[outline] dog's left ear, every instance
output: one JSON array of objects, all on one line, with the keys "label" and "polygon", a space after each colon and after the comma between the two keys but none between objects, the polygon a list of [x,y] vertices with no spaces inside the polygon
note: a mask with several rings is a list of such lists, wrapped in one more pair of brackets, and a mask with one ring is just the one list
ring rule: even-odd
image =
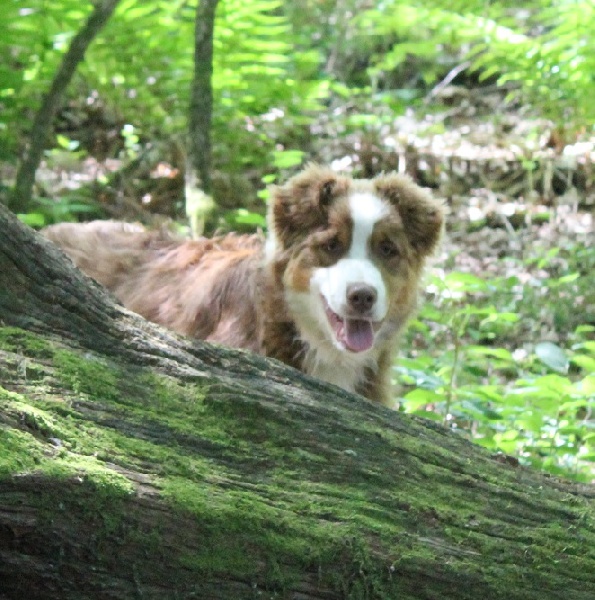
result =
[{"label": "dog's left ear", "polygon": [[272,189],[269,211],[269,229],[273,228],[277,239],[282,242],[285,249],[306,233],[311,231],[326,220],[329,207],[337,196],[345,194],[348,188],[348,180],[330,169],[313,164],[308,164],[305,169],[293,177],[285,184]]},{"label": "dog's left ear", "polygon": [[393,173],[378,177],[374,181],[374,186],[377,193],[391,203],[398,211],[403,223],[407,237],[413,248],[421,254],[428,255],[434,251],[440,239],[442,233],[444,220],[444,210],[443,203],[432,197],[430,193],[415,184],[409,176]]}]

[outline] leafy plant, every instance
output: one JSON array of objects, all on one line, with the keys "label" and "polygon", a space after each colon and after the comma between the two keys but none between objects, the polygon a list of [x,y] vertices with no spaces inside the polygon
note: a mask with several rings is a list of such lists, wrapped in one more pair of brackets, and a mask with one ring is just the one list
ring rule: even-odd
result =
[{"label": "leafy plant", "polygon": [[588,325],[578,326],[566,349],[548,341],[508,348],[494,345],[495,340],[514,339],[514,332],[522,320],[521,313],[505,311],[487,303],[497,298],[498,281],[494,286],[475,276],[454,272],[443,278],[431,278],[435,302],[426,305],[414,327],[415,336],[411,343],[415,348],[415,337],[432,338],[432,347],[440,346],[440,354],[429,354],[429,342],[422,352],[401,360],[395,368],[397,379],[404,389],[401,405],[404,410],[439,420],[492,450],[515,456],[522,462],[555,473],[569,473],[579,480],[590,481],[595,460],[595,342],[587,340],[595,328]]},{"label": "leafy plant", "polygon": [[399,68],[402,73],[407,61],[416,56],[423,65],[423,76],[428,84],[455,65],[468,61],[468,70],[478,72],[481,79],[496,78],[499,85],[514,83],[511,93],[555,119],[562,128],[571,122],[576,126],[591,125],[595,116],[592,99],[592,74],[595,70],[595,42],[591,33],[595,27],[595,5],[589,0],[547,2],[543,0],[533,0],[515,8],[504,2],[463,1],[447,2],[436,0],[422,3],[399,0],[389,0],[380,7],[363,11],[358,20],[361,39],[368,39],[372,34],[384,40],[384,46],[379,47],[369,70],[371,81],[386,85],[392,71]]},{"label": "leafy plant", "polygon": [[[307,112],[321,107],[320,99],[326,97],[328,85],[309,76],[316,70],[318,55],[314,50],[302,53],[292,52],[290,27],[279,0],[228,0],[220,3],[215,31],[214,85],[215,99],[214,132],[216,165],[230,171],[240,171],[256,160],[263,162],[277,149],[274,137],[266,132],[266,124],[281,118],[290,126],[303,125]],[[149,136],[164,134],[178,136],[186,132],[193,54],[194,5],[181,0],[139,3],[134,0],[122,0],[111,20],[89,49],[70,92],[73,98],[85,94],[89,105],[98,104],[98,97],[125,122]],[[18,0],[9,0],[0,6],[0,21],[6,25],[6,33],[0,39],[0,146],[15,155],[19,133],[28,129],[33,112],[72,37],[90,10],[92,4],[69,0],[58,3],[30,0],[25,7]]]}]

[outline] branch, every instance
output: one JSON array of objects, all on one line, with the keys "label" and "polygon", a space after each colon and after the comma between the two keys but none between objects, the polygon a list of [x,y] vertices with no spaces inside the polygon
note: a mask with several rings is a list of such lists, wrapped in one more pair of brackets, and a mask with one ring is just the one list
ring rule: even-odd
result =
[{"label": "branch", "polygon": [[187,174],[187,185],[193,188],[199,188],[209,195],[211,191],[211,141],[210,136],[213,100],[212,82],[213,66],[213,39],[215,16],[218,0],[198,0],[195,28],[194,75],[191,91],[189,127],[189,135],[190,141]]}]

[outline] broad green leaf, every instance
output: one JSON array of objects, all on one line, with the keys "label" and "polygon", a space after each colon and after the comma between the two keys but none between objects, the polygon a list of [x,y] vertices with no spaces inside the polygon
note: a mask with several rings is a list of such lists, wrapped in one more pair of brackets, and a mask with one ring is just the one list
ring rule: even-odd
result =
[{"label": "broad green leaf", "polygon": [[438,421],[443,421],[443,416],[433,411],[421,410],[415,410],[411,411],[413,415],[420,417],[431,420]]},{"label": "broad green leaf", "polygon": [[444,281],[449,288],[457,291],[468,292],[487,291],[489,287],[486,281],[476,276],[469,273],[455,272],[451,272],[444,277]]},{"label": "broad green leaf", "polygon": [[25,214],[19,214],[17,215],[19,219],[22,222],[31,227],[43,227],[47,222],[45,215],[38,213],[29,213]]},{"label": "broad green leaf", "polygon": [[590,353],[592,353],[595,357],[595,341],[587,341],[579,343],[573,346],[573,349],[583,349]]},{"label": "broad green leaf", "polygon": [[407,411],[414,411],[425,405],[432,404],[444,401],[444,397],[430,390],[418,388],[405,395],[404,400]]},{"label": "broad green leaf", "polygon": [[580,392],[586,395],[595,395],[595,375],[588,375],[577,383],[577,387]]},{"label": "broad green leaf", "polygon": [[504,322],[511,323],[517,322],[520,318],[517,313],[507,312],[500,312],[495,310],[487,316],[482,323],[498,322],[500,321]]},{"label": "broad green leaf", "polygon": [[266,218],[262,215],[257,213],[251,212],[245,209],[238,209],[233,213],[231,215],[231,220],[236,223],[241,224],[252,225],[263,228],[266,227]]},{"label": "broad green leaf", "polygon": [[273,153],[273,160],[274,166],[278,169],[287,169],[301,164],[305,155],[305,152],[298,150],[285,150],[283,151],[277,151]]},{"label": "broad green leaf", "polygon": [[421,370],[407,368],[399,366],[394,369],[401,375],[407,377],[412,384],[420,388],[427,390],[435,390],[444,386],[445,382],[439,377]]},{"label": "broad green leaf", "polygon": [[483,346],[471,346],[466,349],[470,354],[490,356],[496,358],[507,361],[514,362],[512,354],[507,349],[501,348],[494,348]]},{"label": "broad green leaf", "polygon": [[572,363],[583,369],[584,371],[589,372],[595,372],[595,359],[589,356],[577,354],[570,359]]},{"label": "broad green leaf", "polygon": [[585,427],[574,425],[570,426],[561,427],[557,432],[561,435],[574,435],[580,437],[582,437],[585,431]]},{"label": "broad green leaf", "polygon": [[586,399],[582,398],[584,399],[580,399],[564,402],[559,407],[560,412],[564,413],[568,411],[574,412],[578,410],[586,407]]},{"label": "broad green leaf", "polygon": [[569,366],[569,360],[564,351],[557,345],[551,342],[540,342],[535,347],[535,353],[542,363],[543,363],[551,369],[559,373],[567,373]]},{"label": "broad green leaf", "polygon": [[579,325],[576,329],[576,334],[578,335],[582,335],[591,333],[595,332],[595,326],[589,325]]}]

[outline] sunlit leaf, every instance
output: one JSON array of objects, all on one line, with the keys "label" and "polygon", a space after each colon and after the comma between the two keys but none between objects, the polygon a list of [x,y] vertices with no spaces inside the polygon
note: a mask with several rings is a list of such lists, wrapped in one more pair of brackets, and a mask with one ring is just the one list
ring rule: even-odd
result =
[{"label": "sunlit leaf", "polygon": [[262,215],[258,213],[251,212],[245,209],[238,209],[230,215],[232,221],[238,224],[253,225],[261,228],[266,226],[266,218]]},{"label": "sunlit leaf", "polygon": [[274,166],[279,169],[287,169],[301,164],[304,158],[305,152],[297,150],[285,150],[283,151],[277,151],[273,153],[273,158]]},{"label": "sunlit leaf", "polygon": [[405,395],[404,399],[406,408],[409,411],[414,411],[425,405],[432,404],[439,402],[444,401],[444,397],[442,395],[438,394],[431,390],[418,388]]},{"label": "sunlit leaf", "polygon": [[425,371],[398,366],[394,369],[403,376],[407,377],[411,384],[423,389],[430,390],[435,390],[445,385],[445,382],[439,377],[431,373]]},{"label": "sunlit leaf", "polygon": [[469,292],[486,291],[490,288],[489,287],[486,281],[476,276],[469,273],[456,272],[452,272],[447,274],[444,281],[448,288],[459,291]]},{"label": "sunlit leaf", "polygon": [[431,420],[436,421],[442,421],[443,419],[442,415],[432,411],[416,410],[412,411],[411,411],[414,415]]},{"label": "sunlit leaf", "polygon": [[595,359],[589,356],[577,354],[570,359],[572,363],[583,369],[584,371],[589,372],[595,372]]},{"label": "sunlit leaf", "polygon": [[587,376],[579,382],[577,383],[577,387],[583,394],[588,395],[595,395],[595,374]]},{"label": "sunlit leaf", "polygon": [[472,354],[479,355],[489,356],[500,359],[506,361],[514,362],[513,357],[509,350],[502,348],[495,348],[484,346],[472,346],[467,348],[467,351]]},{"label": "sunlit leaf", "polygon": [[22,222],[31,227],[43,227],[47,223],[45,215],[38,213],[28,213],[26,214],[18,214],[17,216]]}]

